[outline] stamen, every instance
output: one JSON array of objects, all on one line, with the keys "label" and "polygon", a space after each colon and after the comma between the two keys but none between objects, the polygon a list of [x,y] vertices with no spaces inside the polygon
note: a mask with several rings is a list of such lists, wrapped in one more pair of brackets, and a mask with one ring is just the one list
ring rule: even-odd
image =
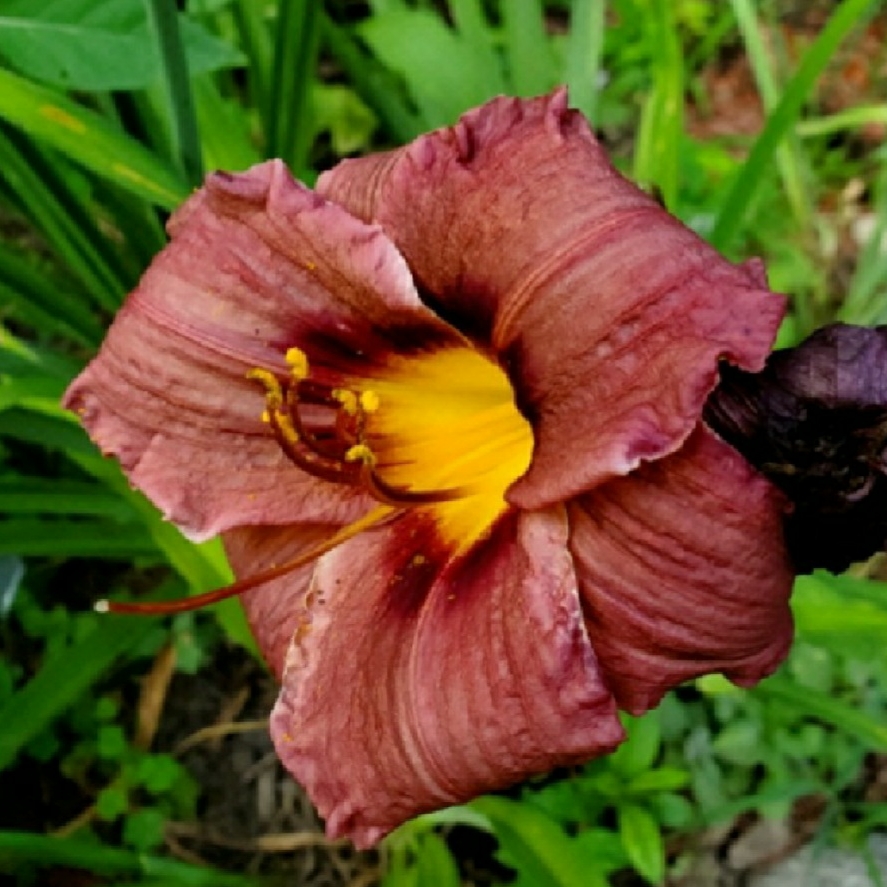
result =
[{"label": "stamen", "polygon": [[252,589],[267,582],[281,577],[311,562],[346,541],[376,525],[393,513],[393,508],[382,506],[373,510],[340,530],[327,539],[287,563],[271,568],[218,589],[178,600],[157,602],[131,602],[100,600],[94,605],[95,612],[121,614],[166,615],[190,611],[219,602]]},{"label": "stamen", "polygon": [[[271,371],[258,368],[250,371],[247,376],[258,381],[265,387],[266,407],[262,417],[270,426],[282,450],[295,465],[306,472],[331,482],[361,486],[380,503],[397,508],[450,501],[468,494],[465,488],[457,488],[429,491],[416,491],[391,485],[382,479],[376,470],[377,457],[365,440],[367,417],[380,409],[381,399],[375,390],[356,391],[346,388],[332,388],[309,378],[310,366],[303,350],[293,347],[286,352],[285,359],[291,368],[290,382],[281,384]],[[302,404],[331,407],[337,410],[332,438],[322,439],[305,427],[301,412]]]},{"label": "stamen", "polygon": [[285,356],[285,360],[291,369],[291,378],[297,382],[308,378],[309,374],[309,364],[307,356],[300,348],[292,347],[287,350]]}]

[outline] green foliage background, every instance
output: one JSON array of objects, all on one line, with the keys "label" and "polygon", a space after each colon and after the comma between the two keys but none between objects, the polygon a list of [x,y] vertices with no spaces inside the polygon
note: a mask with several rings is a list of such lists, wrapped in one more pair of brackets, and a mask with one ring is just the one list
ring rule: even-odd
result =
[{"label": "green foliage background", "polygon": [[[58,401],[67,384],[98,347],[108,322],[164,240],[163,219],[212,168],[242,169],[266,157],[280,156],[307,182],[340,156],[406,141],[498,93],[537,95],[561,83],[613,148],[616,162],[639,182],[657,189],[668,208],[731,257],[765,256],[774,288],[794,294],[781,342],[788,345],[832,318],[865,324],[887,323],[887,149],[859,137],[866,126],[887,125],[887,103],[868,98],[829,115],[820,112],[815,89],[823,74],[885,7],[871,0],[831,2],[823,25],[794,56],[780,43],[776,0],[501,0],[318,2],[311,0],[190,0],[181,11],[169,0],[7,0],[0,8],[0,643],[0,770],[27,756],[75,775],[90,767],[105,780],[95,799],[98,820],[63,837],[0,831],[0,872],[26,872],[38,884],[41,866],[60,865],[91,871],[102,883],[241,885],[258,879],[199,867],[162,855],[164,821],[192,817],[201,790],[174,759],[133,746],[115,699],[100,690],[115,673],[176,644],[180,669],[196,669],[219,638],[252,647],[236,601],[216,606],[213,620],[181,617],[163,622],[93,615],[77,588],[65,599],[52,596],[62,570],[77,560],[106,562],[104,594],[131,595],[135,584],[159,597],[196,593],[231,580],[219,545],[190,545],[102,458]],[[631,739],[619,752],[567,778],[525,786],[519,797],[490,797],[409,823],[386,841],[384,887],[460,885],[466,877],[445,838],[456,825],[495,835],[499,858],[526,887],[597,887],[628,867],[654,885],[686,863],[665,842],[749,811],[783,817],[800,796],[824,798],[823,838],[856,841],[887,821],[887,804],[863,800],[858,781],[867,755],[887,752],[887,591],[874,563],[843,577],[820,575],[799,579],[794,600],[799,642],[781,672],[749,693],[709,677],[644,718],[628,723]],[[701,72],[736,52],[744,53],[766,114],[756,136],[698,140],[687,131],[687,98],[705,105]],[[860,190],[868,230],[849,271],[832,274],[841,222],[827,208],[852,182]],[[23,637],[39,659],[18,662]]]}]

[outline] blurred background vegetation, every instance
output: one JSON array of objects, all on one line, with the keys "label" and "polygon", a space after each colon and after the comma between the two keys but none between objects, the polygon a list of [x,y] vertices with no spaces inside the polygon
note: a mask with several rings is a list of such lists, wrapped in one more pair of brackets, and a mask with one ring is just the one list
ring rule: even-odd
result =
[{"label": "blurred background vegetation", "polygon": [[[58,400],[72,376],[91,358],[114,312],[164,241],[163,221],[171,210],[214,168],[239,170],[272,155],[285,159],[306,183],[343,156],[402,143],[501,92],[530,97],[566,82],[573,104],[587,115],[619,166],[732,259],[761,255],[767,260],[772,286],[793,296],[780,342],[790,344],[834,318],[862,324],[887,323],[887,7],[871,0],[3,0],[0,4],[0,879],[14,885],[520,885],[527,887],[734,883],[723,879],[813,838],[818,844],[849,843],[867,853],[865,837],[887,823],[887,576],[881,557],[838,578],[825,574],[799,578],[794,599],[799,639],[787,664],[752,692],[738,691],[716,676],[674,692],[656,712],[628,723],[631,738],[614,756],[515,790],[410,822],[376,853],[328,843],[301,792],[279,769],[263,727],[274,695],[273,683],[255,659],[237,602],[164,620],[98,616],[90,610],[104,596],[184,595],[224,584],[230,577],[218,544],[190,545],[102,458]],[[735,851],[750,834],[771,835],[766,851]],[[716,862],[722,881],[705,881],[700,865]]]}]

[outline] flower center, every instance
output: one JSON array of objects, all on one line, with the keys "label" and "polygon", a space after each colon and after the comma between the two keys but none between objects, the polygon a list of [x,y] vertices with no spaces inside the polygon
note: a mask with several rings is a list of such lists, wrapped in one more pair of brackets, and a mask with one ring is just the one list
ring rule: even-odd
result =
[{"label": "flower center", "polygon": [[367,375],[348,379],[344,386],[332,387],[312,379],[307,358],[300,349],[290,349],[286,357],[291,376],[283,383],[267,370],[255,369],[248,374],[266,387],[266,418],[282,450],[299,468],[325,480],[362,487],[381,503],[397,508],[418,507],[429,509],[445,542],[458,552],[466,549],[484,535],[507,506],[504,497],[507,487],[528,469],[532,450],[532,430],[515,406],[512,387],[500,367],[466,345],[395,358]]},{"label": "flower center", "polygon": [[270,371],[254,368],[247,375],[264,386],[266,406],[263,416],[283,451],[298,468],[330,482],[362,488],[382,504],[292,561],[241,579],[231,585],[185,599],[161,602],[98,601],[95,608],[101,612],[156,614],[181,612],[214,603],[285,575],[375,525],[399,509],[424,508],[435,524],[441,543],[456,557],[484,537],[507,508],[504,491],[529,468],[533,441],[531,428],[516,408],[510,383],[498,366],[465,345],[407,357],[394,357],[386,365],[334,387],[312,378],[306,354],[295,347],[288,351],[289,377],[283,381]]}]

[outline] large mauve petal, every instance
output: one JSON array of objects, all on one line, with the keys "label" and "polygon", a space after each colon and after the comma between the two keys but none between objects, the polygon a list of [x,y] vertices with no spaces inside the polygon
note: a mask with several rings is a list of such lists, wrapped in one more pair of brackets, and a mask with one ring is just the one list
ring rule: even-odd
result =
[{"label": "large mauve petal", "polygon": [[[276,583],[267,583],[240,595],[252,632],[267,663],[278,679],[282,678],[287,650],[298,627],[306,618],[304,603],[316,563],[314,558],[293,570]],[[287,526],[255,526],[234,528],[223,533],[224,548],[231,568],[238,579],[246,579],[305,555],[331,537],[338,529],[337,525],[314,524],[300,524]]]},{"label": "large mauve petal", "polygon": [[71,384],[65,404],[80,414],[87,429],[106,454],[117,456],[130,480],[193,538],[206,538],[234,525],[291,523],[295,520],[343,523],[366,509],[366,501],[348,488],[331,486],[296,469],[285,457],[260,418],[265,403],[262,388],[245,376],[255,366],[286,374],[285,353],[292,346],[302,347],[312,359],[312,367],[329,379],[405,342],[414,345],[455,336],[419,301],[405,263],[386,236],[295,182],[280,161],[271,161],[241,175],[215,174],[170,220],[171,243],[152,264],[114,322],[97,359]]},{"label": "large mauve petal", "polygon": [[396,155],[344,162],[320,179],[318,190],[358,213],[381,223],[408,261],[424,299],[463,332],[491,345],[510,375],[521,409],[535,426],[535,451],[530,470],[510,489],[509,500],[527,509],[564,499],[677,449],[696,425],[706,396],[715,385],[720,357],[750,370],[762,367],[784,310],[784,299],[768,291],[759,264],[732,265],[615,170],[579,113],[567,109],[564,90],[547,97],[531,100],[499,98],[465,115],[455,127],[425,135]]},{"label": "large mauve petal", "polygon": [[788,651],[792,636],[792,621],[788,603],[793,578],[782,539],[783,495],[750,467],[742,457],[701,425],[680,452],[607,484],[569,504],[570,540],[590,637],[607,682],[621,708],[638,714],[656,705],[666,691],[689,678],[720,671],[739,684],[751,684],[773,671]]},{"label": "large mauve petal", "polygon": [[[305,787],[324,818],[329,836],[348,836],[359,846],[369,845],[418,812],[459,802],[555,766],[578,762],[613,749],[623,737],[612,698],[604,687],[584,628],[571,560],[566,549],[567,529],[562,510],[534,514],[507,513],[488,538],[459,562],[447,562],[426,515],[416,511],[342,545],[319,561],[309,598],[310,622],[298,627],[288,657],[282,693],[270,719],[279,757]],[[292,598],[293,590],[279,584],[264,593]]]}]

